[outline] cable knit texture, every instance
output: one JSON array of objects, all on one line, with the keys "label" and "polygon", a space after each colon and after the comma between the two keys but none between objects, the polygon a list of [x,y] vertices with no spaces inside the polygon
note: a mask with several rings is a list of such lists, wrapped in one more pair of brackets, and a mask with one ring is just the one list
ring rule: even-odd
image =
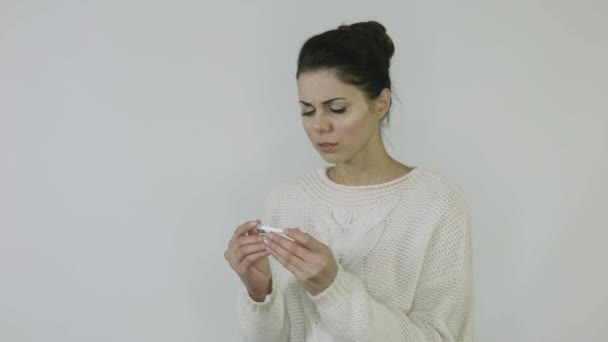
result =
[{"label": "cable knit texture", "polygon": [[310,295],[293,275],[270,256],[273,275],[273,290],[262,303],[253,301],[243,286],[239,288],[237,300],[240,330],[243,341],[355,341],[389,341],[412,342],[451,341],[468,342],[473,340],[471,240],[467,206],[462,189],[446,177],[429,169],[417,167],[402,177],[381,184],[358,186],[343,185],[330,180],[324,166],[306,174],[281,183],[274,187],[264,201],[263,224],[281,228],[298,227],[330,247],[338,264],[338,272],[332,284],[316,296]]}]

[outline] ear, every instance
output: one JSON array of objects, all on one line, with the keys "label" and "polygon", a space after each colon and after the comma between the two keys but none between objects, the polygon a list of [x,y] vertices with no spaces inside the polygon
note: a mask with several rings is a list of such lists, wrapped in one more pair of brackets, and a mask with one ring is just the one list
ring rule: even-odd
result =
[{"label": "ear", "polygon": [[375,101],[376,105],[376,111],[378,119],[381,120],[383,119],[390,109],[392,103],[391,94],[391,90],[387,88],[384,88],[378,97]]}]

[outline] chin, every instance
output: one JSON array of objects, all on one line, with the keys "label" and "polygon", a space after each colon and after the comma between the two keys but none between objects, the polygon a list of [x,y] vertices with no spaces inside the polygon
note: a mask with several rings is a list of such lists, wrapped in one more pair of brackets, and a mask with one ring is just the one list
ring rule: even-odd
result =
[{"label": "chin", "polygon": [[338,164],[341,160],[342,159],[337,156],[332,154],[328,154],[326,155],[322,153],[320,154],[322,158],[322,159],[328,163],[334,164]]}]

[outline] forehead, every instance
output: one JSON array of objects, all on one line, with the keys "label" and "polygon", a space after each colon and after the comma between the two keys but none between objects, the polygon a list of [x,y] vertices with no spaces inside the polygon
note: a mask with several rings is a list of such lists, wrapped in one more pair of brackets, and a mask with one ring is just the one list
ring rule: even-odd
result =
[{"label": "forehead", "polygon": [[362,94],[359,89],[340,80],[333,70],[322,70],[307,72],[300,74],[297,83],[299,99],[312,104],[319,104],[325,100],[336,97],[343,97],[354,100],[360,97]]}]

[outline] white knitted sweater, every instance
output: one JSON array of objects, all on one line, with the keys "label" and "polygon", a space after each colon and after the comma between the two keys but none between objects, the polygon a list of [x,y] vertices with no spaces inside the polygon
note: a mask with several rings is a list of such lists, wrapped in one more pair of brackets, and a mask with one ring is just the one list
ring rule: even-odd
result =
[{"label": "white knitted sweater", "polygon": [[322,167],[302,176],[280,183],[265,198],[262,222],[276,228],[298,227],[330,247],[338,264],[336,279],[326,290],[314,297],[306,292],[297,279],[270,256],[273,277],[272,292],[262,304],[252,300],[243,286],[239,288],[237,301],[240,332],[244,341],[356,341],[391,341],[410,342],[451,341],[468,342],[473,340],[473,296],[471,262],[471,240],[467,206],[462,189],[446,177],[429,169],[418,167],[397,179],[377,185],[352,186],[335,183],[327,175],[327,169]]}]

